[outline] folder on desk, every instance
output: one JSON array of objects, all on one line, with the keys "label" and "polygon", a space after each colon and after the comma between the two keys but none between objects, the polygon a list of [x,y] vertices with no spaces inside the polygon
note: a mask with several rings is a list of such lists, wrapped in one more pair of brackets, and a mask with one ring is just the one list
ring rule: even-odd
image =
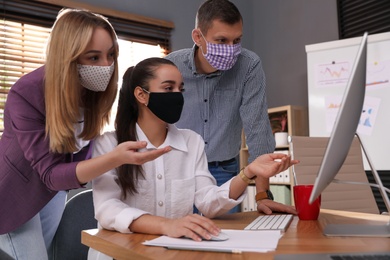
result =
[{"label": "folder on desk", "polygon": [[280,231],[269,230],[260,232],[245,230],[233,230],[226,229],[221,230],[228,235],[229,239],[225,241],[208,241],[204,240],[200,242],[185,238],[173,238],[165,236],[161,236],[155,239],[143,242],[144,245],[165,247],[169,249],[189,250],[223,252],[237,253],[244,252],[266,252],[275,250],[281,235]]},{"label": "folder on desk", "polygon": [[287,205],[291,205],[291,190],[285,185],[280,185],[271,184],[270,186],[270,190],[272,193],[274,197],[274,201]]},{"label": "folder on desk", "polygon": [[257,209],[257,204],[255,200],[256,192],[256,187],[254,185],[250,185],[247,187],[248,191],[248,196],[247,194],[248,202],[248,211],[256,211]]},{"label": "folder on desk", "polygon": [[[289,169],[286,169],[286,170],[275,175],[270,178],[270,183],[290,183],[289,176]],[[273,153],[280,153],[284,154],[289,155],[289,150],[278,150]]]}]

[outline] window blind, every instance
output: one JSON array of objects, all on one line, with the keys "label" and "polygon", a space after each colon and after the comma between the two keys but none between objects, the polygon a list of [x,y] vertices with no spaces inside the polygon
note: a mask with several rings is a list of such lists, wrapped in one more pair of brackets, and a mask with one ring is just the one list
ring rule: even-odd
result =
[{"label": "window blind", "polygon": [[[23,75],[32,71],[40,66],[44,64],[44,50],[49,33],[58,13],[64,6],[47,3],[43,1],[19,0],[0,0],[0,17],[1,21],[0,50],[0,61],[1,65],[0,72],[0,138],[4,127],[3,123],[4,113],[4,108],[8,92],[11,86]],[[150,23],[144,22],[140,19],[128,20],[121,17],[112,16],[103,14],[112,24],[119,38],[131,41],[154,45],[160,45],[166,55],[170,50],[170,36],[173,26],[158,25]],[[68,1],[63,1],[70,8],[77,8],[77,6],[70,6],[75,3]]]},{"label": "window blind", "polygon": [[339,34],[340,39],[362,36],[366,30],[370,34],[382,33],[390,31],[390,0],[338,0],[337,2],[338,6]]},{"label": "window blind", "polygon": [[43,65],[43,59],[45,43],[49,33],[49,29],[23,23],[14,22],[3,19],[1,20],[0,49],[0,128],[0,132],[2,132],[4,127],[3,123],[4,115],[4,108],[7,95],[10,88],[21,76]]},{"label": "window blind", "polygon": [[[161,48],[165,49],[167,53],[170,51],[170,36],[173,26],[162,23],[159,24],[157,20],[153,23],[145,22],[139,19],[131,20],[132,15],[128,15],[129,19],[125,19],[122,17],[117,17],[113,15],[109,15],[102,13],[110,21],[119,37],[128,40],[155,45],[159,44]],[[26,23],[38,25],[46,27],[51,27],[58,13],[65,6],[46,3],[45,1],[17,0],[0,0],[0,14],[2,18],[14,21],[22,21]],[[73,2],[63,1],[69,7],[77,8]],[[89,9],[94,12],[95,12],[92,7]],[[100,8],[96,8],[94,9],[103,10]],[[62,1],[56,1],[60,3]]]}]

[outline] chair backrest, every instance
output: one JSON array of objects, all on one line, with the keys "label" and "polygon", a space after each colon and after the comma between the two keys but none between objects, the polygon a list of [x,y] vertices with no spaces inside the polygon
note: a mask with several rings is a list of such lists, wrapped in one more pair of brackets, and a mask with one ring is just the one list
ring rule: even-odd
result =
[{"label": "chair backrest", "polygon": [[[322,201],[321,208],[352,211],[357,212],[374,213],[379,214],[379,210],[370,186],[366,185],[357,185],[336,183],[332,183],[322,192],[321,197]],[[315,179],[319,170],[329,138],[323,137],[293,136],[292,141],[294,159],[300,160],[300,163],[294,166],[295,171],[298,184],[314,184]],[[353,141],[347,157],[342,167],[336,176],[337,180],[352,181],[368,183],[367,175],[364,170],[361,147],[358,139],[355,137]]]},{"label": "chair backrest", "polygon": [[92,189],[80,192],[67,201],[60,223],[53,240],[51,249],[52,255],[52,259],[57,260],[71,260],[73,259],[78,260],[87,259],[89,247],[81,244],[81,231],[87,229],[97,228],[97,222],[94,216],[94,211],[92,193]]}]

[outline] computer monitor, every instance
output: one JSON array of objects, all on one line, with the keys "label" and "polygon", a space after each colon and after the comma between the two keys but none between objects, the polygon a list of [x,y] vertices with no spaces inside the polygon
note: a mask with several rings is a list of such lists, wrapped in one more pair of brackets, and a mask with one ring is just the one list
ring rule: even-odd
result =
[{"label": "computer monitor", "polygon": [[[312,203],[335,178],[343,164],[349,151],[352,142],[355,135],[363,107],[366,85],[367,40],[368,36],[367,32],[363,35],[350,77],[346,87],[340,108],[332,131],[325,152],[318,174],[316,178],[309,202]],[[390,225],[369,226],[343,225],[327,225],[324,231],[325,235],[348,236],[379,236],[390,237]],[[377,180],[377,183],[383,186],[381,182]]]}]

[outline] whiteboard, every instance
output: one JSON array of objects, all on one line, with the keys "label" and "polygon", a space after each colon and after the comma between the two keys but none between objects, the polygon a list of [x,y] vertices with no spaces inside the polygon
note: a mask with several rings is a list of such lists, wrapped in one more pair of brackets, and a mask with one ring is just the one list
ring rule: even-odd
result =
[{"label": "whiteboard", "polygon": [[[309,123],[309,136],[324,136],[329,137],[349,78],[362,37],[357,37],[348,39],[321,43],[310,45],[306,45],[308,78],[308,101]],[[367,59],[366,94],[362,114],[357,131],[374,165],[377,170],[390,170],[390,50],[390,32],[385,33],[368,35]],[[364,166],[366,170],[370,169],[365,159]]]}]

